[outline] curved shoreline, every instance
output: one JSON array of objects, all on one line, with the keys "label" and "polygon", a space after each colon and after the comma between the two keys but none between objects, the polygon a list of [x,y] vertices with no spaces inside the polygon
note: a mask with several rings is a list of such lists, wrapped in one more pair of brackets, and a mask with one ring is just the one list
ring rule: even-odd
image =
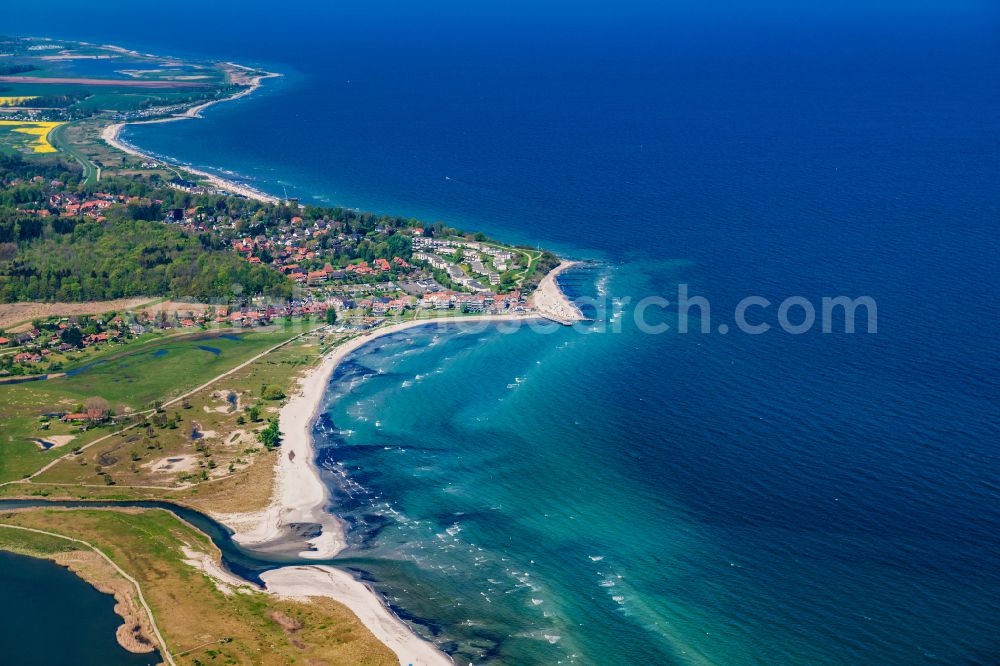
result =
[{"label": "curved shoreline", "polygon": [[[195,174],[205,179],[218,189],[266,203],[279,204],[281,199],[264,193],[249,186],[237,183],[200,169],[171,163],[167,160],[146,153],[123,141],[120,136],[122,129],[127,125],[154,124],[202,118],[201,112],[213,105],[235,100],[250,95],[262,86],[262,80],[282,76],[277,73],[267,72],[249,78],[249,86],[230,96],[204,102],[189,108],[182,113],[163,118],[130,122],[115,123],[105,126],[101,131],[101,137],[110,147],[142,159],[166,164],[172,168],[179,169]],[[225,64],[233,68],[249,71],[256,71],[241,65],[226,62]]]},{"label": "curved shoreline", "polygon": [[328,565],[303,566],[299,565],[270,570],[260,575],[267,591],[279,597],[294,599],[307,599],[311,597],[327,597],[348,607],[376,638],[396,654],[401,666],[454,666],[454,661],[430,642],[419,637],[385,605],[374,590],[348,573]]},{"label": "curved shoreline", "polygon": [[[75,543],[86,548],[83,552],[92,553],[108,564],[114,572],[134,590],[135,599],[128,599],[126,591],[116,586],[112,586],[106,581],[99,581],[84,574],[78,565],[74,568],[70,553],[62,553],[45,558],[67,568],[73,573],[94,587],[100,592],[114,597],[116,601],[114,612],[123,619],[124,624],[119,626],[116,632],[116,639],[122,647],[131,652],[139,654],[158,650],[163,659],[171,666],[177,665],[160,631],[151,607],[146,600],[141,587],[136,579],[124,571],[115,561],[102,551],[87,541],[48,531],[14,525],[0,524],[0,528],[11,529],[53,537]],[[136,625],[141,627],[143,639],[155,641],[149,650],[137,649],[140,644],[129,638],[130,629]]]},{"label": "curved shoreline", "polygon": [[[320,476],[311,430],[328,390],[330,379],[340,363],[356,350],[382,337],[420,326],[508,322],[518,324],[539,321],[540,314],[486,315],[412,320],[389,325],[348,340],[331,351],[300,379],[295,393],[279,412],[279,424],[283,437],[274,473],[276,486],[272,503],[261,512],[212,515],[235,532],[231,539],[249,549],[283,540],[294,524],[308,523],[320,526],[320,535],[306,541],[312,548],[297,554],[304,559],[328,560],[333,558],[346,547],[343,523],[330,510],[330,491]],[[325,596],[347,605],[376,637],[396,653],[402,665],[450,665],[454,662],[430,642],[417,635],[391,611],[378,593],[348,573],[327,565],[306,566],[298,565],[271,570],[261,576],[269,591],[282,597]]]},{"label": "curved shoreline", "polygon": [[323,528],[320,535],[306,541],[312,548],[297,554],[304,559],[326,560],[335,557],[346,547],[341,520],[326,511],[331,498],[316,464],[311,429],[322,406],[332,375],[343,360],[356,350],[382,337],[420,326],[451,325],[466,323],[525,322],[540,319],[539,314],[519,315],[477,315],[408,320],[382,327],[347,340],[328,352],[319,363],[300,378],[294,393],[279,412],[279,426],[282,433],[281,454],[275,464],[275,489],[271,504],[261,511],[231,514],[216,514],[212,516],[234,530],[233,540],[242,546],[252,549],[283,540],[292,524],[311,523]]},{"label": "curved shoreline", "polygon": [[580,309],[567,297],[558,284],[558,276],[565,271],[581,263],[577,261],[563,260],[560,264],[545,275],[530,298],[530,302],[535,306],[539,313],[556,321],[569,324],[576,322],[588,321]]},{"label": "curved shoreline", "polygon": [[[543,278],[530,300],[537,312],[520,315],[484,315],[411,320],[385,326],[341,343],[300,379],[296,391],[278,413],[283,438],[275,470],[275,490],[271,504],[262,511],[231,514],[216,514],[212,517],[233,530],[232,541],[251,549],[282,542],[294,525],[308,524],[318,526],[320,534],[305,541],[310,548],[297,553],[302,559],[331,560],[346,547],[344,524],[329,509],[331,496],[319,473],[311,431],[334,372],[347,356],[375,339],[415,327],[466,323],[521,322],[543,318],[567,325],[586,319],[558,287],[557,276],[579,262],[563,261]],[[402,666],[449,666],[454,661],[398,618],[374,589],[346,572],[327,565],[294,565],[271,570],[260,576],[269,593],[292,598],[327,597],[346,605],[381,642],[395,652]],[[280,203],[280,199],[197,168],[178,165],[142,151],[120,139],[121,130],[128,124],[151,124],[198,118],[203,110],[215,104],[247,96],[259,88],[263,80],[280,74],[268,73],[250,78],[250,86],[231,96],[199,104],[171,117],[106,125],[100,135],[109,146],[144,160],[162,163],[202,177],[218,189],[267,203]],[[231,62],[230,67],[254,71]]]}]

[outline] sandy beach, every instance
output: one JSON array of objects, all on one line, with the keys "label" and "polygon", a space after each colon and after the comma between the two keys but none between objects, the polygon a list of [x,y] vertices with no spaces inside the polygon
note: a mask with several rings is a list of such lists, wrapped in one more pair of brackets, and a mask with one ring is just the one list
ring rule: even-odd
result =
[{"label": "sandy beach", "polygon": [[[531,300],[537,312],[520,315],[486,315],[405,321],[376,329],[341,344],[300,380],[297,389],[279,412],[279,422],[282,435],[281,453],[275,468],[275,492],[271,504],[263,511],[213,516],[234,530],[233,540],[250,549],[267,548],[289,538],[295,525],[310,524],[319,527],[319,535],[305,541],[308,547],[297,554],[304,559],[329,560],[345,549],[344,528],[337,516],[329,511],[330,496],[316,465],[311,430],[333,372],[346,357],[360,347],[380,337],[418,326],[440,324],[534,320],[542,317],[569,324],[585,318],[559,288],[556,277],[577,262],[564,261],[543,278]],[[401,665],[430,666],[453,664],[451,658],[417,635],[391,611],[372,589],[349,574],[328,565],[285,567],[267,572],[262,577],[268,591],[281,596],[300,598],[323,596],[331,598],[349,607],[372,632],[398,656]],[[195,168],[181,167],[186,171],[197,174],[219,189],[268,203],[278,203],[279,199]],[[248,88],[230,97],[201,104],[172,117],[133,123],[144,124],[199,118],[202,111],[213,104],[236,99],[254,92],[265,79],[277,74],[247,77]],[[108,125],[102,131],[101,138],[114,148],[146,160],[162,162],[121,141],[120,132],[126,123]],[[228,62],[237,79],[239,70],[253,71]]]},{"label": "sandy beach", "polygon": [[[126,124],[152,124],[201,117],[197,115],[188,115],[184,114],[168,118],[130,123],[118,123],[106,126],[101,133],[101,138],[109,145],[121,151],[151,162],[165,162],[160,159],[144,153],[121,141],[119,134]],[[208,181],[214,188],[267,203],[279,203],[281,199],[268,195],[248,186],[229,181],[208,172],[191,167],[183,166],[178,168],[201,177]],[[224,100],[218,100],[194,108],[202,108]]]},{"label": "sandy beach", "polygon": [[451,658],[431,644],[419,638],[383,604],[373,590],[347,573],[329,566],[315,565],[286,567],[266,572],[261,577],[268,591],[279,596],[299,599],[320,596],[331,598],[349,607],[375,636],[396,654],[402,666],[453,666]]},{"label": "sandy beach", "polygon": [[[213,514],[215,518],[234,530],[233,540],[241,545],[253,549],[280,542],[287,537],[294,523],[311,523],[321,526],[321,534],[307,542],[311,549],[298,553],[301,557],[311,559],[331,559],[345,548],[343,526],[335,515],[328,511],[330,496],[316,466],[311,427],[322,404],[330,378],[339,364],[353,351],[381,337],[416,327],[439,324],[504,322],[521,323],[538,319],[538,315],[530,313],[523,315],[488,315],[412,320],[383,327],[349,340],[329,353],[301,379],[296,391],[280,411],[279,422],[282,435],[281,454],[275,466],[275,492],[271,505],[259,512],[235,514]],[[263,576],[269,591],[286,596],[327,596],[347,605],[379,639],[396,652],[401,664],[451,664],[450,658],[416,635],[388,609],[375,592],[349,574],[327,566],[293,566],[271,571]]]},{"label": "sandy beach", "polygon": [[[318,526],[318,535],[305,541],[308,547],[297,554],[304,559],[329,560],[345,549],[344,528],[337,516],[328,511],[330,496],[316,465],[311,430],[331,376],[343,359],[360,347],[380,337],[418,326],[459,323],[520,322],[545,318],[568,324],[585,319],[559,288],[556,276],[577,262],[565,261],[543,278],[531,300],[537,312],[520,315],[488,315],[416,320],[397,323],[368,332],[341,344],[301,379],[296,390],[279,412],[279,422],[282,435],[281,453],[275,467],[275,491],[271,504],[263,511],[213,516],[234,530],[233,540],[246,548],[257,549],[280,544],[291,537],[295,526],[305,524]],[[296,598],[325,596],[347,605],[373,633],[397,655],[401,665],[428,666],[452,664],[451,658],[414,633],[390,610],[373,590],[347,573],[327,565],[285,567],[267,572],[262,577],[270,593]],[[198,175],[219,189],[267,203],[278,203],[280,199],[192,167],[181,167],[185,171]],[[197,118],[208,106],[248,95],[260,87],[262,80],[277,74],[244,77],[248,88],[230,97],[200,104],[172,117],[133,123],[146,124]],[[112,147],[145,160],[163,162],[123,142],[119,135],[126,123],[116,123],[103,128],[101,136]],[[239,70],[254,71],[229,62],[234,79],[239,78]]]},{"label": "sandy beach", "polygon": [[574,261],[563,261],[554,269],[546,274],[531,297],[530,302],[540,314],[554,320],[569,323],[587,320],[582,313],[566,296],[558,285],[557,276],[566,270],[579,263]]},{"label": "sandy beach", "polygon": [[279,541],[287,535],[291,524],[300,523],[313,523],[319,525],[322,531],[318,537],[307,542],[312,549],[299,552],[300,557],[314,559],[330,559],[344,548],[342,527],[334,515],[325,510],[329,501],[327,489],[321,480],[315,464],[310,429],[320,406],[330,377],[341,360],[359,345],[351,341],[323,359],[320,364],[301,379],[296,391],[280,410],[279,421],[282,437],[280,456],[275,468],[275,490],[271,505],[262,512],[217,516],[236,532],[232,538],[243,546],[254,548]]},{"label": "sandy beach", "polygon": [[230,514],[215,514],[216,518],[234,530],[233,539],[242,546],[256,548],[281,541],[288,536],[291,524],[312,523],[320,526],[323,532],[317,537],[307,541],[311,549],[298,553],[301,557],[309,559],[330,559],[344,549],[343,527],[335,516],[327,511],[330,496],[315,464],[315,454],[310,430],[321,406],[331,376],[343,359],[362,346],[381,337],[419,326],[462,323],[521,322],[538,318],[533,315],[482,315],[405,321],[379,328],[349,340],[335,348],[301,379],[296,390],[279,412],[279,424],[282,435],[281,454],[275,466],[275,492],[271,504],[261,512]]},{"label": "sandy beach", "polygon": [[[121,151],[148,161],[165,162],[153,156],[144,153],[132,146],[123,142],[120,137],[121,129],[128,124],[152,124],[200,118],[203,110],[213,105],[242,98],[257,90],[265,79],[281,76],[275,73],[266,73],[254,76],[240,75],[240,71],[247,72],[256,71],[233,63],[226,63],[230,68],[230,74],[233,79],[245,83],[248,87],[231,96],[215,100],[211,100],[189,108],[182,113],[165,118],[127,123],[117,123],[106,126],[101,130],[101,138],[109,145]],[[205,179],[218,189],[249,198],[268,203],[279,203],[281,199],[266,194],[248,186],[230,181],[205,171],[190,167],[176,167]]]}]

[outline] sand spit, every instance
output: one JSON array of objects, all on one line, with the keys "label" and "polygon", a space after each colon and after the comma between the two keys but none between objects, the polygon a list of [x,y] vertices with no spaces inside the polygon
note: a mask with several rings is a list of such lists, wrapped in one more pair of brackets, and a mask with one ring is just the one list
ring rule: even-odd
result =
[{"label": "sand spit", "polygon": [[531,302],[540,314],[557,321],[568,323],[586,320],[579,308],[570,301],[563,291],[559,288],[557,278],[559,274],[579,263],[574,261],[562,261],[559,265],[547,274],[541,281],[531,298]]},{"label": "sand spit", "polygon": [[445,654],[428,642],[415,635],[381,600],[370,588],[347,573],[329,566],[316,565],[286,567],[266,572],[261,577],[268,591],[282,597],[297,599],[306,599],[310,597],[327,597],[346,605],[377,638],[396,654],[402,666],[452,666],[454,662]]}]

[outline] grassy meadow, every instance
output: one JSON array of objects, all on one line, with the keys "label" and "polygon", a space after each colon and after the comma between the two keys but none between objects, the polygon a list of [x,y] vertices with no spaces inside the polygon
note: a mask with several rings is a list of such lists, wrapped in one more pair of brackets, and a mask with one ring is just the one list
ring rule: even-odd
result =
[{"label": "grassy meadow", "polygon": [[[34,382],[0,385],[0,482],[15,480],[35,471],[54,458],[116,430],[113,426],[84,429],[79,426],[51,420],[46,424],[40,419],[44,414],[76,411],[90,397],[102,397],[119,413],[147,409],[153,401],[165,402],[193,389],[301,332],[301,328],[278,325],[269,330],[202,332],[134,341],[124,345],[109,345],[95,353],[90,353],[66,365],[69,376]],[[41,450],[34,440],[41,439],[48,441],[58,435],[71,435],[75,438],[65,445],[46,451]],[[262,361],[265,365],[271,361],[265,357]]]},{"label": "grassy meadow", "polygon": [[[210,511],[245,511],[265,507],[271,498],[273,457],[260,443],[256,435],[277,413],[300,373],[317,362],[322,349],[317,336],[307,336],[279,349],[191,396],[184,404],[166,409],[166,416],[176,419],[176,427],[136,428],[114,436],[62,461],[34,479],[30,486],[17,486],[22,495],[28,488],[51,496],[83,498],[141,498],[154,496],[183,501]],[[262,395],[265,386],[279,389],[279,393],[266,398]],[[246,408],[257,406],[256,420]],[[115,485],[106,484],[109,477]]]},{"label": "grassy meadow", "polygon": [[[25,510],[0,517],[0,523],[44,530],[81,539],[98,548],[138,582],[169,649],[178,664],[258,664],[262,665],[315,664],[373,666],[399,663],[391,651],[380,643],[346,607],[325,598],[304,602],[283,600],[246,587],[237,592],[223,587],[190,562],[195,557],[218,559],[218,551],[206,536],[164,510]],[[69,550],[79,550],[84,547],[52,537],[0,527],[0,549],[49,558]]]}]

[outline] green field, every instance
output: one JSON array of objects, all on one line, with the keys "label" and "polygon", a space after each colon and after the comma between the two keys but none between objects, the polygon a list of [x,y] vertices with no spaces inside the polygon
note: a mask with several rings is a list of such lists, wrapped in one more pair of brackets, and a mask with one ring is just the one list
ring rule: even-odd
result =
[{"label": "green field", "polygon": [[[82,445],[110,432],[107,428],[95,428],[81,433],[79,426],[54,421],[44,430],[40,418],[43,414],[74,411],[90,397],[103,397],[117,411],[146,409],[152,401],[165,401],[191,390],[301,332],[299,327],[278,326],[271,330],[233,333],[234,339],[201,333],[136,342],[120,346],[114,345],[67,368],[70,373],[83,367],[79,374],[42,381],[0,386],[0,482],[15,480],[36,470],[51,460],[64,454],[73,446]],[[44,451],[33,441],[55,435],[75,435],[71,445]]]},{"label": "green field", "polygon": [[[244,587],[240,594],[228,594],[190,562],[192,550],[216,561],[219,552],[205,535],[166,511],[157,510],[120,511],[87,509],[76,509],[71,511],[37,510],[8,514],[0,518],[0,524],[24,527],[80,539],[106,555],[138,584],[170,652],[178,665],[213,664],[316,664],[364,666],[388,666],[399,662],[391,651],[377,640],[346,607],[330,600],[292,601]],[[0,526],[0,549],[53,560],[69,551],[91,553],[89,546],[49,536]],[[120,575],[109,567],[81,566],[88,576],[99,581],[119,579]]]},{"label": "green field", "polygon": [[100,395],[114,404],[127,405],[138,410],[157,398],[164,400],[184,392],[185,387],[196,386],[290,337],[288,329],[281,327],[269,332],[225,333],[226,337],[210,334],[196,335],[182,339],[170,338],[146,345],[141,350],[112,355],[86,371],[74,376],[53,380],[63,390],[78,395]]},{"label": "green field", "polygon": [[[13,81],[0,82],[0,97],[58,98],[35,102],[40,109],[36,120],[69,121],[49,138],[56,152],[31,151],[25,144],[27,137],[0,131],[0,154],[21,154],[34,159],[69,158],[83,168],[85,184],[93,186],[103,175],[136,168],[139,162],[105,143],[100,137],[101,130],[122,114],[131,118],[177,113],[179,109],[234,92],[238,88],[229,83],[231,67],[219,62],[184,62],[175,58],[128,53],[99,46],[68,41],[52,42],[58,49],[31,50],[33,46],[51,44],[31,39],[6,41],[5,64],[33,68],[12,73]],[[23,111],[0,109],[0,119],[23,118]],[[196,87],[161,87],[166,80]],[[49,79],[51,83],[23,79]],[[57,56],[81,56],[59,60]],[[94,82],[113,82],[109,85],[98,85]],[[82,92],[87,98],[78,99]]]},{"label": "green field", "polygon": [[99,176],[99,168],[92,162],[75,146],[66,140],[65,133],[70,124],[69,123],[58,126],[49,133],[48,138],[50,144],[59,151],[69,156],[78,163],[83,168],[84,183],[90,185],[96,182]]},{"label": "green field", "polygon": [[159,97],[153,95],[140,93],[123,93],[119,94],[111,93],[98,93],[74,105],[74,108],[98,110],[126,111],[138,109],[144,101],[152,99],[159,99]]},{"label": "green field", "polygon": [[100,138],[100,133],[105,123],[97,117],[85,120],[69,122],[56,128],[49,136],[50,143],[60,151],[59,156],[67,155],[81,164],[90,164],[89,168],[85,166],[85,176],[97,179],[97,168],[106,169],[121,168],[131,158],[125,154],[112,148]]},{"label": "green field", "polygon": [[7,96],[36,96],[59,95],[77,92],[85,87],[75,84],[53,83],[33,83],[5,82],[0,84],[0,95]]}]

